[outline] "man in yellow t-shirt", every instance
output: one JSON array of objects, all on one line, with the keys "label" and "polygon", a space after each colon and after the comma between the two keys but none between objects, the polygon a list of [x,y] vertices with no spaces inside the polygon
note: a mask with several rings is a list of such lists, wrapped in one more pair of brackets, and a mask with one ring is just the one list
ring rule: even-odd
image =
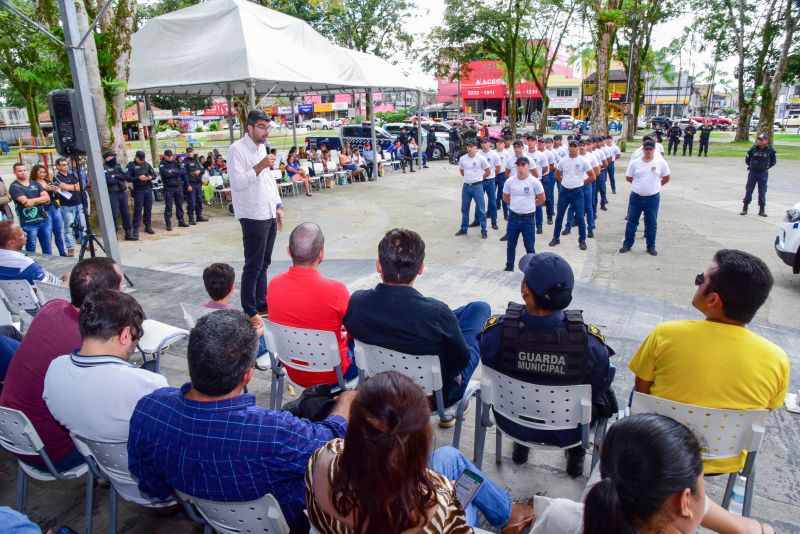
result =
[{"label": "man in yellow t-shirt", "polygon": [[[723,249],[716,253],[712,262],[694,281],[698,287],[691,303],[706,316],[706,320],[686,321],[670,321],[659,324],[646,338],[630,362],[629,367],[636,375],[635,386],[636,391],[678,402],[711,408],[736,409],[775,409],[780,407],[787,392],[789,379],[789,363],[787,353],[778,346],[746,328],[768,296],[773,283],[772,275],[764,262],[755,256],[737,250]],[[705,474],[734,472],[743,468],[745,456],[704,461]]]}]

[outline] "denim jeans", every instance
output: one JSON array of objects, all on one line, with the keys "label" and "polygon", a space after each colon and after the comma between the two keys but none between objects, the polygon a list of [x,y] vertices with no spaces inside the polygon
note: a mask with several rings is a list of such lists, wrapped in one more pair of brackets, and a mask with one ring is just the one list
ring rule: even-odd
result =
[{"label": "denim jeans", "polygon": [[[595,228],[595,217],[592,202],[592,195],[593,193],[592,184],[581,186],[581,190],[583,194],[583,203],[584,209],[583,211],[586,224],[589,231],[593,231]],[[574,221],[579,220],[571,205],[567,212],[567,218],[566,227],[568,228],[572,226]]]},{"label": "denim jeans", "polygon": [[607,169],[608,181],[611,188],[612,192],[616,192],[615,175],[615,162],[613,161],[609,163]]},{"label": "denim jeans", "polygon": [[450,387],[444,386],[443,399],[446,407],[451,406],[461,400],[472,376],[480,360],[480,354],[478,337],[486,320],[491,316],[491,308],[488,303],[481,301],[475,301],[453,310],[458,322],[460,330],[470,350],[470,357],[466,366],[461,370],[458,387]]},{"label": "denim jeans", "polygon": [[[563,219],[568,207],[571,213],[582,213],[584,210],[584,195],[583,191],[584,187],[569,189],[562,187],[559,194],[554,233],[553,237],[557,239],[560,237]],[[586,224],[584,218],[578,218],[579,236],[579,241],[585,241],[586,237]],[[571,225],[571,219],[568,219],[567,224]]]},{"label": "denim jeans", "polygon": [[25,248],[27,252],[35,252],[37,239],[41,247],[42,253],[48,255],[52,254],[52,247],[51,243],[52,239],[50,222],[47,220],[43,220],[38,223],[30,225],[23,225],[22,229],[26,232],[27,236]]},{"label": "denim jeans", "polygon": [[633,246],[636,232],[641,215],[644,214],[644,219],[646,238],[646,245],[648,250],[655,250],[655,243],[657,227],[657,218],[660,199],[660,193],[648,196],[642,196],[632,192],[630,195],[627,216],[628,217],[623,246],[630,248]]},{"label": "denim jeans", "polygon": [[66,251],[64,245],[64,241],[62,233],[64,226],[59,207],[53,203],[51,203],[48,208],[48,219],[50,222],[51,233],[54,239],[57,249],[61,255],[65,255]]},{"label": "denim jeans", "polygon": [[[599,178],[597,181],[597,189],[599,193],[601,206],[607,205],[607,195],[606,182],[608,174],[608,168],[602,170]],[[597,202],[597,196],[596,194],[594,204],[596,208]]]},{"label": "denim jeans", "polygon": [[463,183],[462,188],[461,208],[462,218],[460,230],[465,232],[468,230],[469,218],[469,211],[471,200],[475,201],[477,214],[476,218],[480,222],[482,234],[487,234],[487,229],[485,208],[483,199],[484,195],[483,183],[480,182],[472,184]]},{"label": "denim jeans", "polygon": [[[496,187],[496,183],[494,178],[490,179],[484,179],[482,183],[486,198],[486,209],[487,213],[486,216],[495,226],[497,223],[497,216],[496,193],[495,191]],[[473,222],[479,222],[477,205],[475,211]]]},{"label": "denim jeans", "polygon": [[508,493],[487,477],[462,454],[457,448],[447,446],[436,449],[429,458],[429,468],[455,482],[467,468],[485,480],[471,502],[464,510],[468,525],[478,527],[478,512],[479,510],[493,528],[499,528],[505,525],[511,517],[512,501]]},{"label": "denim jeans", "polygon": [[244,264],[242,272],[240,291],[242,308],[245,313],[251,317],[267,309],[266,297],[267,293],[267,270],[271,262],[271,257],[277,230],[275,219],[256,220],[243,218],[239,220],[242,230],[242,234],[244,254]]},{"label": "denim jeans", "polygon": [[502,207],[503,214],[507,217],[509,212],[509,208],[507,203],[502,199],[503,189],[505,183],[507,178],[505,173],[501,172],[495,176],[496,194],[496,208],[498,211]]},{"label": "denim jeans", "polygon": [[82,205],[72,206],[62,206],[60,208],[61,215],[63,220],[64,240],[67,250],[74,250],[76,242],[81,240],[81,232],[71,227],[72,224],[77,222],[81,227],[85,227],[83,209]]},{"label": "denim jeans", "polygon": [[[553,219],[555,202],[554,196],[555,178],[554,172],[549,172],[543,176],[541,182],[544,188],[546,197],[546,211],[548,219]],[[537,221],[537,225],[542,223]]]},{"label": "denim jeans", "polygon": [[512,211],[509,215],[507,230],[507,255],[506,268],[514,268],[515,253],[520,233],[522,236],[526,253],[535,253],[535,237],[536,233],[535,220],[533,214],[527,214],[523,216],[517,214]]}]

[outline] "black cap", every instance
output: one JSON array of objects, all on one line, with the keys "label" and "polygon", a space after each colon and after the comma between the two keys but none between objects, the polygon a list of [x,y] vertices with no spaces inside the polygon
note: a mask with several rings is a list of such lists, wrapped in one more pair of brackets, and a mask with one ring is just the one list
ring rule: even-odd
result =
[{"label": "black cap", "polygon": [[505,135],[502,137],[503,141],[507,141],[512,140],[512,137],[509,135]]},{"label": "black cap", "polygon": [[173,154],[173,153],[170,149],[166,149],[163,154],[165,155],[163,156],[172,156]]},{"label": "black cap", "polygon": [[583,139],[582,139],[578,141],[580,147],[581,146],[585,146],[587,144],[585,140]]},{"label": "black cap", "polygon": [[490,138],[486,137],[482,137],[480,141],[482,143],[489,143],[491,142]]},{"label": "black cap", "polygon": [[521,147],[525,144],[519,139],[518,139],[513,142],[513,146],[519,146]]},{"label": "black cap", "polygon": [[560,140],[562,139],[562,135],[560,134],[555,134],[553,137],[554,140]]},{"label": "black cap", "polygon": [[536,138],[535,135],[531,134],[532,133],[528,133],[525,135],[525,139],[534,139]]},{"label": "black cap", "polygon": [[655,142],[651,141],[645,141],[642,146],[644,147],[642,148],[655,148]]},{"label": "black cap", "polygon": [[652,136],[648,134],[648,135],[643,136],[643,141],[652,140]]},{"label": "black cap", "polygon": [[146,156],[144,151],[139,150],[137,152],[136,150],[135,157],[144,160]]},{"label": "black cap", "polygon": [[530,161],[527,157],[523,156],[516,159],[515,163],[517,165],[523,164],[530,165]]},{"label": "black cap", "polygon": [[568,142],[569,146],[573,146],[577,147],[579,145],[578,141],[576,141],[573,139]]},{"label": "black cap", "polygon": [[477,143],[475,139],[471,139],[467,141],[466,145],[469,146],[477,146]]},{"label": "black cap", "polygon": [[569,263],[560,256],[553,253],[546,252],[527,254],[520,259],[519,268],[524,274],[525,283],[538,299],[548,303],[552,307],[558,309],[564,309],[572,302],[572,291],[574,287],[574,275]]},{"label": "black cap", "polygon": [[192,153],[194,152],[194,148],[190,146],[186,148],[186,153]]},{"label": "black cap", "polygon": [[757,139],[762,140],[768,140],[768,136],[767,135],[762,133],[757,136]]},{"label": "black cap", "polygon": [[107,151],[103,154],[103,158],[105,159],[111,157],[116,157],[116,155],[114,151]]}]

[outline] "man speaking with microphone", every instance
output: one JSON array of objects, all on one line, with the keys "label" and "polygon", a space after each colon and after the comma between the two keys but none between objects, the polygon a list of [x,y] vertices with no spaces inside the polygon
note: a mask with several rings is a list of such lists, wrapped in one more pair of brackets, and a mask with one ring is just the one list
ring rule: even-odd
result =
[{"label": "man speaking with microphone", "polygon": [[269,119],[262,110],[250,110],[247,116],[246,125],[246,135],[231,145],[227,153],[228,168],[234,212],[242,227],[244,254],[244,264],[240,286],[242,307],[257,329],[262,325],[261,316],[267,316],[267,275],[277,231],[283,228],[283,210],[277,186],[270,172],[275,160],[274,155],[268,155],[265,145],[269,132]]}]

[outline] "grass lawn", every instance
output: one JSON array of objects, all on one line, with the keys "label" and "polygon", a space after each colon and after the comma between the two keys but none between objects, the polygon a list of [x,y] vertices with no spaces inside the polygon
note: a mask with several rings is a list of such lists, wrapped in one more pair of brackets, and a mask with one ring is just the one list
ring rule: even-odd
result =
[{"label": "grass lawn", "polygon": [[[748,142],[711,142],[709,148],[709,157],[739,157],[743,159],[751,146],[753,146],[753,141]],[[786,160],[800,160],[800,146],[789,146],[779,145],[774,147],[778,158]],[[698,142],[695,140],[694,147],[695,151],[698,150]]]}]

